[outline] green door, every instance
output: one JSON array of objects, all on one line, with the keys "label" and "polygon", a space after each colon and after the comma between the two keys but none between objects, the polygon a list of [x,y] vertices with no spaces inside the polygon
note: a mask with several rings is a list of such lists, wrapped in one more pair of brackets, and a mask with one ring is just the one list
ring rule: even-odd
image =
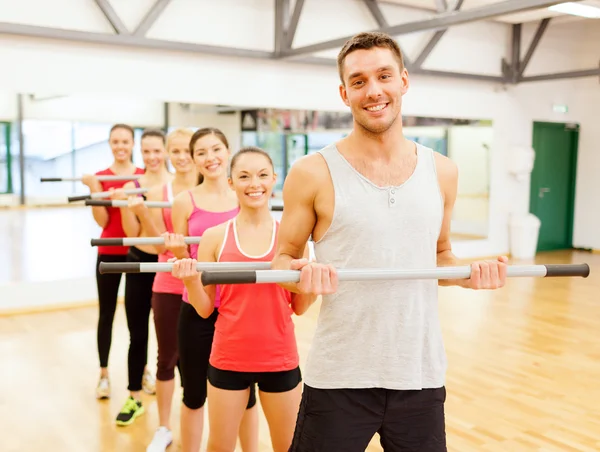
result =
[{"label": "green door", "polygon": [[572,248],[576,170],[579,126],[574,124],[535,122],[533,130],[533,147],[535,151],[535,159],[534,168],[531,175],[530,211],[541,220],[541,226],[537,251],[548,251]]}]

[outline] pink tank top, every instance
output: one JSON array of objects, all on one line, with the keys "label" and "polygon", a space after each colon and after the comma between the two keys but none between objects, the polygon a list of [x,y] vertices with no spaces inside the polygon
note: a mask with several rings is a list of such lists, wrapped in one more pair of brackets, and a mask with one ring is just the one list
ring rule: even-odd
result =
[{"label": "pink tank top", "polygon": [[[239,213],[239,207],[225,212],[213,212],[204,210],[197,207],[194,201],[193,195],[190,190],[188,192],[190,196],[193,208],[192,212],[188,220],[188,236],[201,237],[205,230],[218,225],[224,223],[233,218]],[[195,259],[197,256],[198,245],[192,244],[194,245],[189,245],[190,251],[190,257]],[[220,305],[220,301],[219,286],[216,287],[215,306],[217,309]],[[184,302],[189,303],[187,292],[184,286],[183,299]]]},{"label": "pink tank top", "polygon": [[[153,284],[153,292],[160,293],[175,294],[182,295],[184,290],[184,283],[180,279],[173,277],[170,272],[157,272]],[[167,232],[174,232],[171,216],[171,208],[163,208],[162,213]],[[163,201],[173,202],[173,193],[171,183],[163,185]],[[158,255],[158,262],[164,263],[174,256],[172,252],[166,251],[166,252]]]}]

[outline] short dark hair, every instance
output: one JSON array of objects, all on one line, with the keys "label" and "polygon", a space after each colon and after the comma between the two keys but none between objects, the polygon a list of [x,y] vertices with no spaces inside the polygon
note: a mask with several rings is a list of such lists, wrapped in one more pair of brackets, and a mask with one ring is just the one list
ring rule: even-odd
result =
[{"label": "short dark hair", "polygon": [[165,135],[161,130],[157,129],[147,129],[142,133],[141,140],[142,140],[147,137],[157,137],[161,139],[163,143],[163,145],[166,144],[166,140]]},{"label": "short dark hair", "polygon": [[235,165],[238,159],[241,155],[253,153],[254,154],[259,154],[264,156],[268,161],[271,167],[274,168],[272,160],[269,154],[264,150],[258,147],[254,146],[247,146],[241,148],[232,158],[230,164],[230,174],[232,173]]},{"label": "short dark hair", "polygon": [[346,56],[356,50],[367,50],[376,47],[387,48],[391,50],[397,58],[401,72],[404,68],[404,60],[401,49],[395,40],[388,34],[380,32],[362,32],[354,36],[346,42],[340,51],[337,58],[338,73],[342,84],[344,83],[343,74],[343,67]]},{"label": "short dark hair", "polygon": [[[192,136],[190,140],[189,149],[190,154],[193,156],[195,143],[200,139],[205,136],[210,135],[214,135],[229,149],[228,141],[224,133],[220,130],[216,128],[211,127],[207,127],[198,129]],[[203,175],[199,173],[198,185],[203,182]]]},{"label": "short dark hair", "polygon": [[111,134],[112,136],[113,131],[114,131],[118,129],[123,129],[129,131],[131,134],[133,140],[134,138],[134,129],[129,125],[121,123],[117,123],[111,127],[109,134],[109,138]]}]

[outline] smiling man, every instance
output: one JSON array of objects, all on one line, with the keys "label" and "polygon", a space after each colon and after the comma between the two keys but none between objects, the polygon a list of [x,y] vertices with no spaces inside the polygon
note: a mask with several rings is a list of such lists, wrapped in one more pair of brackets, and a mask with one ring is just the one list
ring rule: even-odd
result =
[{"label": "smiling man", "polygon": [[[278,241],[278,251],[272,265],[273,269],[301,269],[300,283],[283,285],[294,292],[324,295],[316,331],[305,369],[305,384],[291,452],[363,452],[377,431],[385,451],[446,452],[444,411],[446,359],[438,314],[438,284],[477,289],[502,288],[506,279],[506,258],[472,264],[471,278],[460,280],[363,281],[338,283],[336,268],[385,268],[423,269],[456,264],[449,239],[451,217],[457,189],[457,168],[449,159],[403,137],[401,99],[409,88],[409,78],[399,47],[390,36],[379,33],[360,33],[347,42],[339,53],[340,96],[353,113],[354,127],[347,137],[295,163],[285,181],[283,200],[285,204]],[[301,259],[306,242],[311,234],[315,244],[316,263]]]}]

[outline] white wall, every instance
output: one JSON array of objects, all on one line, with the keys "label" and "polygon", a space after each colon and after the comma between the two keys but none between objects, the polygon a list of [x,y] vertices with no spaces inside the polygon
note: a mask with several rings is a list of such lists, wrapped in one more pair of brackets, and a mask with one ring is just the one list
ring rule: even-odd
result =
[{"label": "white wall", "polygon": [[232,152],[237,151],[241,144],[241,120],[239,111],[224,113],[213,112],[215,106],[213,106],[173,103],[169,103],[169,122],[172,126],[187,127],[191,128],[214,127],[220,129],[226,136]]},{"label": "white wall", "polygon": [[[15,92],[93,93],[101,96],[126,93],[131,96],[192,103],[331,110],[345,110],[337,91],[338,80],[335,67],[313,66],[295,63],[183,53],[154,51],[0,36],[0,61],[12,61],[11,70],[0,72],[0,86],[9,87]],[[489,236],[488,240],[461,243],[456,246],[457,254],[463,256],[499,254],[508,251],[508,219],[510,214],[528,212],[529,185],[512,180],[506,170],[507,149],[514,145],[530,145],[533,120],[574,121],[581,123],[574,241],[576,246],[600,248],[600,213],[587,213],[600,189],[600,156],[596,143],[600,142],[600,96],[596,79],[538,83],[505,87],[488,83],[413,76],[411,88],[404,101],[404,113],[410,115],[443,116],[492,120],[494,133],[491,155]],[[265,49],[271,41],[270,0],[238,0],[210,1],[173,0],[164,15],[150,32],[148,36],[207,43]],[[453,28],[446,34],[425,65],[429,69],[471,71],[499,75],[500,58],[508,54],[510,27],[496,23],[478,23]],[[551,24],[527,70],[527,74],[597,67],[599,55],[596,25]],[[296,46],[373,28],[373,20],[360,2],[307,0],[295,42]],[[399,40],[413,58],[430,34],[424,33],[419,36],[404,36]],[[407,10],[385,4],[383,8],[391,23],[412,20]],[[568,114],[555,114],[551,107],[554,102],[569,104]],[[243,2],[245,20],[232,26],[232,11],[239,11]],[[524,28],[524,50],[535,28],[533,24]],[[29,2],[10,3],[13,9],[32,7]],[[90,29],[99,29],[94,19],[90,19]],[[80,27],[87,16],[83,14],[77,19]],[[344,11],[344,21],[338,21],[340,11]],[[46,23],[54,16],[47,11]],[[0,21],[3,15],[6,8],[0,8]],[[485,31],[491,33],[491,38],[484,38]],[[18,20],[30,20],[22,14]]]},{"label": "white wall", "polygon": [[[6,90],[0,90],[0,121],[9,121],[14,119],[17,115],[17,96],[15,92]],[[6,87],[2,88],[5,89]]]},{"label": "white wall", "polygon": [[36,91],[34,95],[26,95],[23,99],[23,109],[24,117],[28,119],[52,119],[72,121],[109,123],[110,124],[120,122],[127,123],[133,126],[160,127],[164,126],[164,102],[150,96],[129,96],[112,93],[111,95],[91,93],[78,93],[71,90],[47,94]]}]

